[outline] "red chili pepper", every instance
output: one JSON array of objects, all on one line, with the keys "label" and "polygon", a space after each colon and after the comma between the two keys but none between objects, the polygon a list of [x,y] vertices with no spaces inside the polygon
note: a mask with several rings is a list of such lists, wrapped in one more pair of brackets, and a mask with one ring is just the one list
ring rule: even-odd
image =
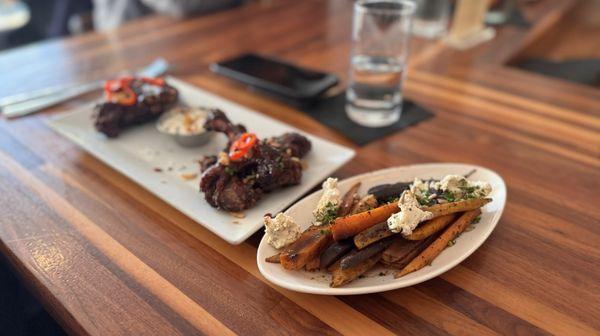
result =
[{"label": "red chili pepper", "polygon": [[257,138],[255,134],[251,133],[243,133],[230,147],[229,155],[230,159],[235,161],[240,159],[244,157],[249,150],[256,144]]},{"label": "red chili pepper", "polygon": [[140,79],[146,83],[153,85],[160,86],[164,86],[165,84],[165,80],[162,78],[155,78],[143,77]]},{"label": "red chili pepper", "polygon": [[104,86],[104,91],[107,92],[111,92],[119,90],[121,87],[121,82],[118,80],[107,80]]},{"label": "red chili pepper", "polygon": [[132,91],[131,87],[127,86],[128,87],[124,87],[121,93],[122,93],[119,97],[118,102],[123,105],[127,105],[128,106],[136,104],[137,100],[137,96],[133,90]]},{"label": "red chili pepper", "polygon": [[110,80],[106,82],[104,88],[106,100],[117,103],[123,105],[133,105],[137,102],[137,98],[135,93],[131,87],[131,83],[134,78],[130,76],[125,76],[115,80]]}]

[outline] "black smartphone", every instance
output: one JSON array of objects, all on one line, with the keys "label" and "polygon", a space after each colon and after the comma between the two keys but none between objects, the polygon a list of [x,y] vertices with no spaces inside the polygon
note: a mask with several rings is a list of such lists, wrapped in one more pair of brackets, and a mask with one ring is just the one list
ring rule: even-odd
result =
[{"label": "black smartphone", "polygon": [[335,75],[299,67],[275,58],[257,54],[250,53],[227,60],[211,64],[210,69],[214,72],[228,77],[248,85],[252,87],[283,98],[289,100],[303,101],[316,99],[329,89],[338,83],[338,79]]}]

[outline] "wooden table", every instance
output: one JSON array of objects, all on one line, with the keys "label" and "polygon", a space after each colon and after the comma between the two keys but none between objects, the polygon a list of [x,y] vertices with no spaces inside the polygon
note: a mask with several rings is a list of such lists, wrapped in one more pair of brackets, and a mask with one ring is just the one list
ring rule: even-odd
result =
[{"label": "wooden table", "polygon": [[[259,235],[238,246],[231,246],[46,127],[44,121],[53,114],[89,101],[98,94],[74,100],[40,114],[15,120],[0,120],[0,248],[43,304],[67,331],[74,334],[166,335],[171,334],[387,334],[532,334],[589,335],[600,333],[600,229],[599,90],[525,72],[505,65],[535,46],[549,28],[559,24],[576,1],[545,0],[528,7],[524,15],[534,24],[530,30],[504,26],[494,41],[465,52],[448,50],[439,43],[414,40],[406,95],[435,112],[435,118],[357,149],[357,157],[335,174],[342,178],[380,168],[424,162],[465,162],[489,167],[502,175],[508,184],[508,204],[500,223],[486,243],[463,263],[437,278],[412,287],[374,295],[333,297],[299,294],[270,285],[259,273],[254,259]],[[276,1],[254,2],[233,10],[184,21],[158,17],[143,19],[115,31],[41,43],[0,54],[0,96],[50,85],[106,76],[125,68],[137,68],[161,54],[176,65],[173,75],[314,134],[351,146],[345,138],[296,110],[253,93],[228,80],[209,73],[208,63],[254,49],[345,76],[347,67],[351,1],[327,1]],[[591,34],[585,49],[595,42]]]}]

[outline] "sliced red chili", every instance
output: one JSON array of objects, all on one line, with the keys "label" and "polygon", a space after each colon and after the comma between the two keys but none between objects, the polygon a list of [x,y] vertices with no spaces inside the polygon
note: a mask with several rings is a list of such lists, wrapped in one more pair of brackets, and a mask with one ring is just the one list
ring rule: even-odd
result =
[{"label": "sliced red chili", "polygon": [[257,138],[255,134],[251,133],[244,133],[230,146],[229,156],[231,160],[238,160],[244,157],[248,152],[257,142]]},{"label": "sliced red chili", "polygon": [[123,87],[125,88],[121,91],[122,95],[120,95],[118,100],[119,104],[126,105],[130,106],[136,104],[137,100],[137,96],[133,90],[129,87]]},{"label": "sliced red chili", "polygon": [[135,93],[131,87],[131,83],[135,77],[129,76],[125,76],[115,80],[110,80],[106,82],[104,88],[106,100],[117,103],[123,105],[133,105],[137,102],[137,98]]},{"label": "sliced red chili", "polygon": [[104,91],[107,92],[111,92],[119,90],[121,87],[122,86],[120,81],[118,80],[107,80],[104,86]]},{"label": "sliced red chili", "polygon": [[165,84],[165,80],[162,78],[155,78],[143,77],[140,79],[146,83],[153,85],[160,86],[164,86]]}]

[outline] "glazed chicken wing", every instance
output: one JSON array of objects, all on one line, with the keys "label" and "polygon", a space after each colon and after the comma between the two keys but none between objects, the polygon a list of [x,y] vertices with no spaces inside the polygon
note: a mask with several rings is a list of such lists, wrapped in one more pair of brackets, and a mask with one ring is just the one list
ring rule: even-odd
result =
[{"label": "glazed chicken wing", "polygon": [[[206,201],[214,207],[227,211],[240,211],[252,207],[264,194],[282,187],[299,184],[302,176],[302,166],[299,160],[311,150],[311,142],[305,137],[296,133],[287,133],[280,136],[262,140],[257,139],[255,135],[246,132],[245,126],[239,125],[234,125],[221,110],[213,110],[205,123],[206,129],[224,133],[228,139],[228,145],[224,152],[220,153],[217,160],[214,156],[205,158],[200,162],[204,172],[200,184],[200,189],[205,195]],[[235,146],[243,146],[243,154],[232,154]]]}]

